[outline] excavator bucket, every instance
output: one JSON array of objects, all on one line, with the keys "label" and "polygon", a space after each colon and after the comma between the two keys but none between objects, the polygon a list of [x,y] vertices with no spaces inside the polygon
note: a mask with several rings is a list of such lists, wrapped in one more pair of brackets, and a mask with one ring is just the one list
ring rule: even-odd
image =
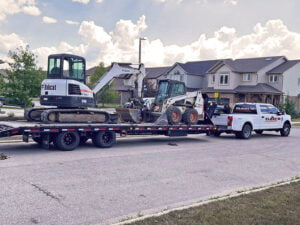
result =
[{"label": "excavator bucket", "polygon": [[119,116],[121,121],[127,122],[140,123],[142,119],[141,112],[141,110],[140,109],[124,108],[116,108],[116,111]]}]

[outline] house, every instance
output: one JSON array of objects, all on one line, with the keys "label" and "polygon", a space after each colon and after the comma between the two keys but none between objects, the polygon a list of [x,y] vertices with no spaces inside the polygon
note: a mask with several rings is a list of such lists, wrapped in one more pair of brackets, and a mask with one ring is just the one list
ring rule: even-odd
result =
[{"label": "house", "polygon": [[0,69],[0,76],[4,78],[4,81],[7,81],[7,76],[8,76],[7,72],[3,69]]},{"label": "house", "polygon": [[160,79],[168,79],[181,81],[185,83],[186,84],[187,90],[191,91],[194,90],[200,90],[207,87],[208,83],[208,81],[207,72],[221,60],[210,60],[206,61],[198,61],[182,63],[177,62],[163,75],[157,78]]},{"label": "house", "polygon": [[207,93],[212,100],[214,100],[214,93],[220,93],[221,101],[231,104],[238,102],[262,102],[271,103],[278,106],[282,101],[283,90],[282,88],[283,76],[274,76],[268,72],[288,61],[284,56],[277,56],[273,57],[247,58],[233,60],[229,59],[221,60],[207,72],[208,78],[208,87],[202,90]]},{"label": "house", "polygon": [[267,72],[268,77],[268,81],[272,83],[277,83],[279,89],[283,92],[283,96],[284,100],[287,98],[292,101],[295,105],[296,110],[299,114],[300,110],[300,60],[290,60],[283,63],[278,66]]},{"label": "house", "polygon": [[144,92],[144,96],[147,97],[151,97],[155,96],[156,90],[157,90],[158,78],[162,76],[167,72],[169,71],[171,67],[153,67],[149,68],[146,68],[146,76],[144,80],[144,85],[145,87]]}]

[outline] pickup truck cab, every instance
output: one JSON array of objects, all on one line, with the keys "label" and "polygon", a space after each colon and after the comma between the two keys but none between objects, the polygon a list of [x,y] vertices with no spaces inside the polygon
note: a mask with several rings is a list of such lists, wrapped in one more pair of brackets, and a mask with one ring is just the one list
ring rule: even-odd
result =
[{"label": "pickup truck cab", "polygon": [[270,104],[264,103],[238,103],[234,105],[234,106],[231,114],[217,114],[212,116],[212,121],[217,129],[214,133],[214,136],[219,136],[222,132],[229,133],[234,133],[237,138],[247,139],[251,137],[253,130],[258,134],[262,134],[265,130],[280,132],[281,136],[289,136],[291,127],[291,116],[284,113],[279,110],[274,106]]}]

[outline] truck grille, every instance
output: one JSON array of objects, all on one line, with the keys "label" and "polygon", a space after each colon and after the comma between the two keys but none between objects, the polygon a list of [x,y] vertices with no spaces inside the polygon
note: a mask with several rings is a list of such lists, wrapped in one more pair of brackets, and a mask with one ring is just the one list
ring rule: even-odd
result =
[{"label": "truck grille", "polygon": [[68,91],[69,95],[81,95],[81,93],[79,85],[73,84],[68,84]]}]

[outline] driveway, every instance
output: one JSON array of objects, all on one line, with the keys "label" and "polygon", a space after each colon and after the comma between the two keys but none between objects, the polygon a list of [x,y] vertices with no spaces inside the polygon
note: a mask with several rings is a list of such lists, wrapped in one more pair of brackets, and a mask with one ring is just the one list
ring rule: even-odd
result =
[{"label": "driveway", "polygon": [[236,140],[233,135],[224,135],[219,138],[209,137],[203,135],[175,138],[162,137],[136,138],[120,138],[115,146],[110,149],[97,149],[90,143],[71,152],[64,152],[53,150],[41,150],[34,144],[15,143],[9,144],[4,143],[0,144],[0,152],[5,154],[10,158],[0,161],[0,224],[105,224],[118,221],[123,218],[160,211],[167,208],[177,207],[183,205],[206,199],[212,196],[227,194],[232,191],[268,184],[287,179],[300,174],[300,150],[299,145],[300,129],[294,128],[290,137],[284,138],[275,133],[271,132],[264,135],[255,135],[249,140]]}]

